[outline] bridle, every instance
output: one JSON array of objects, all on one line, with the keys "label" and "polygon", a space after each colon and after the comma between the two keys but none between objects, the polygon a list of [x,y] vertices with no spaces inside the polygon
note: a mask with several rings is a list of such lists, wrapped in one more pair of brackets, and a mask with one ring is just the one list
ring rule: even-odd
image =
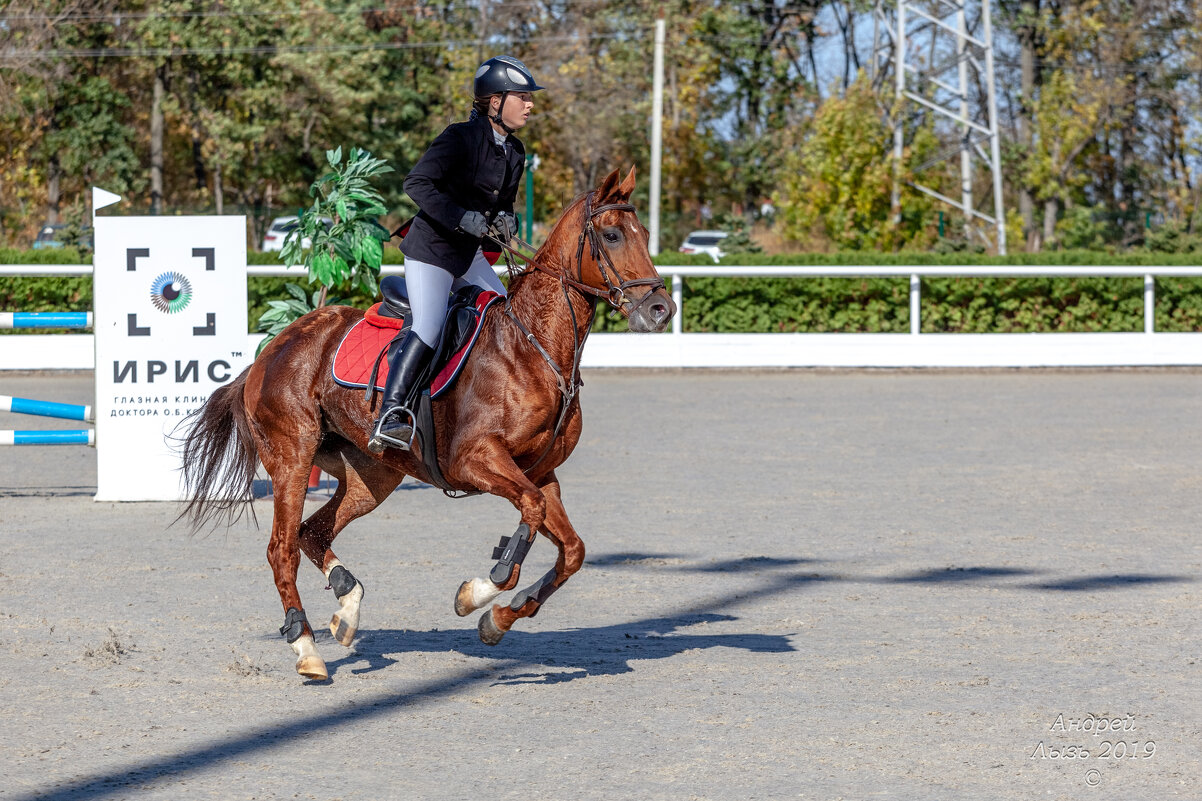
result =
[{"label": "bridle", "polygon": [[[604,247],[594,224],[594,218],[607,211],[635,211],[635,207],[628,203],[611,203],[592,208],[593,191],[586,196],[584,206],[585,224],[578,241],[577,256],[577,278],[568,282],[583,293],[604,298],[614,308],[619,310],[625,305],[631,305],[628,314],[633,314],[659,289],[666,289],[666,284],[660,276],[622,281],[610,256]],[[584,248],[587,239],[590,249],[590,256],[597,263],[602,279],[606,285],[606,292],[601,291],[583,282]],[[641,300],[635,303],[627,296],[626,291],[635,286],[647,286],[651,287]]]},{"label": "bridle", "polygon": [[[505,303],[505,312],[548,364],[555,375],[561,398],[560,411],[548,446],[535,462],[523,472],[529,473],[548,455],[558,438],[562,425],[582,383],[579,370],[584,340],[579,334],[579,324],[569,294],[569,287],[589,297],[603,299],[618,312],[628,305],[628,315],[636,312],[658,290],[666,290],[665,280],[658,276],[623,281],[601,240],[593,221],[601,214],[608,211],[635,211],[634,205],[623,202],[592,206],[595,190],[586,195],[584,203],[585,223],[578,240],[575,279],[565,271],[556,271],[511,246],[497,237],[489,235],[490,239],[502,248],[508,263],[513,266],[512,256],[516,256],[526,262],[529,268],[513,274],[522,275],[533,269],[543,272],[559,280],[571,316],[573,335],[573,356],[570,381],[566,378],[563,371],[532,333],[513,312],[507,295]],[[597,266],[606,289],[599,289],[583,282],[584,248],[587,240],[591,257]],[[651,287],[637,303],[627,295],[627,290],[638,286]],[[597,307],[590,301],[589,329]]]},{"label": "bridle", "polygon": [[[627,203],[611,203],[593,207],[594,190],[586,195],[584,203],[585,223],[579,236],[576,258],[576,277],[549,268],[531,256],[519,251],[497,237],[489,236],[492,241],[501,247],[508,257],[512,255],[526,262],[530,268],[542,271],[560,280],[561,284],[570,286],[583,294],[604,300],[615,310],[621,311],[624,306],[629,306],[628,314],[633,314],[659,289],[667,290],[663,277],[657,276],[623,281],[601,240],[594,223],[595,218],[606,211],[637,211],[634,205]],[[599,289],[583,281],[584,256],[585,243],[589,244],[590,256],[597,266],[606,289]],[[627,290],[638,286],[650,286],[649,291],[637,303],[628,296]]]}]

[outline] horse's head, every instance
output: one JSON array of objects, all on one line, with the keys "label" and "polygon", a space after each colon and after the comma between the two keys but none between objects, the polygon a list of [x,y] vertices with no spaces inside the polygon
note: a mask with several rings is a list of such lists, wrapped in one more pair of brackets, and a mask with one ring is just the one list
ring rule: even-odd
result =
[{"label": "horse's head", "polygon": [[573,204],[556,228],[561,240],[559,247],[563,263],[570,264],[568,279],[579,288],[604,299],[628,319],[629,328],[636,332],[659,332],[665,329],[677,309],[652,261],[648,248],[649,235],[629,201],[635,185],[635,171],[633,166],[623,180],[616,169],[605,178],[599,187]]}]

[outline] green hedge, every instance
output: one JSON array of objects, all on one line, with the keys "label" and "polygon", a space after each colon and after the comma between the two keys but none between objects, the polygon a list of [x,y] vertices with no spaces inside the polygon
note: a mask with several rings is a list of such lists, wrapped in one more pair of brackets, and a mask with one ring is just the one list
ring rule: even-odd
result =
[{"label": "green hedge", "polygon": [[[909,332],[908,276],[875,278],[685,278],[682,326],[688,332]],[[924,332],[1077,332],[1143,331],[1142,278],[1064,277],[1009,278],[964,276],[923,279],[922,328]],[[1047,254],[1021,254],[1004,258],[954,254],[900,253],[791,254],[776,257],[753,254],[726,257],[725,264],[898,265],[1193,265],[1200,263],[1197,255],[1155,254],[1116,255],[1096,252],[1067,251]],[[0,310],[39,311],[87,311],[92,304],[90,277],[0,278]],[[1202,331],[1202,278],[1159,278],[1156,287],[1156,330],[1165,332]],[[89,256],[65,249],[32,251],[0,250],[0,263],[84,263]],[[248,282],[251,327],[266,308],[267,301],[282,297],[285,279],[251,277]],[[661,265],[712,264],[707,257],[665,253],[655,259]],[[593,330],[625,330],[625,321],[601,312]],[[278,264],[274,254],[248,253],[250,264]],[[342,298],[343,302],[365,308],[375,300],[355,295]],[[398,250],[385,250],[385,264],[401,263]]]},{"label": "green hedge", "polygon": [[[0,276],[0,311],[42,312],[55,311],[90,311],[92,307],[92,280],[89,276],[23,277]],[[22,250],[0,248],[0,264],[59,264],[76,265],[90,262],[91,253],[70,248]],[[58,333],[68,329],[13,329],[0,330],[0,334],[33,334]]]},{"label": "green hedge", "polygon": [[[685,278],[683,292],[683,330],[694,332],[909,332],[909,277],[887,278]],[[940,277],[922,280],[921,331],[931,333],[954,332],[983,333],[1054,332],[1143,331],[1143,278],[1050,277],[1046,278]],[[1156,330],[1161,331],[1202,331],[1202,278],[1161,278],[1156,287]],[[618,330],[611,321],[605,321],[605,330]]]}]

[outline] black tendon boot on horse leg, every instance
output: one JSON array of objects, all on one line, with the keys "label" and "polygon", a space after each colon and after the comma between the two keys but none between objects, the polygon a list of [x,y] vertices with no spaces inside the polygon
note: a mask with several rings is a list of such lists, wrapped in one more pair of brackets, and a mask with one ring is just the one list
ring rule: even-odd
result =
[{"label": "black tendon boot on horse leg", "polygon": [[414,429],[413,414],[409,404],[411,396],[416,395],[417,384],[433,356],[434,350],[410,330],[398,351],[389,364],[389,372],[380,408],[380,414],[368,444],[368,450],[377,454],[382,453],[385,447],[393,447],[403,450],[410,450]]}]

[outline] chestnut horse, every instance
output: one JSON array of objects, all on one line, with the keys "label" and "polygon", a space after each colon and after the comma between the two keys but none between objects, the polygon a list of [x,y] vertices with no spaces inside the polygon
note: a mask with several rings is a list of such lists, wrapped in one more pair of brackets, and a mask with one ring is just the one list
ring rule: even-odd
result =
[{"label": "chestnut horse", "polygon": [[[481,640],[495,645],[519,618],[533,616],[550,595],[581,567],[586,549],[564,510],[555,470],[572,452],[581,436],[582,420],[578,399],[580,351],[592,325],[598,297],[626,316],[633,332],[663,331],[676,309],[648,254],[648,234],[628,201],[636,183],[633,167],[623,180],[615,169],[598,188],[570,204],[528,266],[511,278],[506,304],[495,304],[486,314],[474,353],[452,389],[433,402],[438,464],[446,484],[456,490],[485,492],[505,498],[521,513],[519,529],[493,552],[498,562],[488,577],[463,582],[455,597],[455,612],[464,617],[517,586],[522,558],[539,532],[559,549],[555,567],[506,606],[494,605],[479,618]],[[195,415],[181,449],[188,502],[182,513],[197,529],[218,518],[235,519],[251,500],[254,476],[260,460],[274,483],[274,517],[267,555],[285,613],[284,634],[297,656],[296,671],[307,679],[326,680],[327,669],[315,646],[296,583],[301,551],[324,573],[340,604],[329,626],[336,640],[349,647],[357,630],[363,588],[331,550],[332,541],[349,522],[376,509],[408,475],[433,484],[418,452],[390,449],[373,456],[367,448],[376,411],[362,392],[334,382],[331,366],[339,342],[365,312],[345,306],[329,306],[308,313],[279,334],[241,375],[216,391]],[[337,490],[326,504],[302,522],[309,474],[315,464],[338,480]]]}]

